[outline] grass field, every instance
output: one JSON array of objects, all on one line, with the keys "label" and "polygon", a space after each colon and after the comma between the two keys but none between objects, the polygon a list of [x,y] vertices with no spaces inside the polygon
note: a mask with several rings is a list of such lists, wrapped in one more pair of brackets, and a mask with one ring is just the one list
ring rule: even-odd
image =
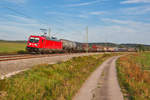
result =
[{"label": "grass field", "polygon": [[13,42],[6,42],[0,41],[0,54],[16,54],[18,51],[25,50],[26,43],[19,43],[15,42],[17,43]]},{"label": "grass field", "polygon": [[150,53],[148,52],[141,52],[143,53],[138,53],[122,57],[117,61],[117,68],[119,80],[120,84],[122,88],[122,90],[126,99],[127,97],[130,100],[150,100]]},{"label": "grass field", "polygon": [[81,86],[82,84],[93,71],[105,60],[109,57],[113,55],[114,54],[100,54],[102,55],[97,55],[80,57],[76,57],[71,59],[71,60],[64,62],[59,62],[56,64],[50,65],[44,64],[46,65],[40,65],[36,66],[29,70],[21,73],[10,78],[3,80],[0,81],[0,99],[7,100],[71,100],[72,96],[76,93]]}]

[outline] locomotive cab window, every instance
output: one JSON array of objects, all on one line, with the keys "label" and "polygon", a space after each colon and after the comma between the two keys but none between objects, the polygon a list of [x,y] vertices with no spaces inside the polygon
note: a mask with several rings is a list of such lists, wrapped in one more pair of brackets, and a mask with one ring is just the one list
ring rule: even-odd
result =
[{"label": "locomotive cab window", "polygon": [[29,41],[29,42],[34,43],[38,43],[39,42],[39,38],[31,37]]}]

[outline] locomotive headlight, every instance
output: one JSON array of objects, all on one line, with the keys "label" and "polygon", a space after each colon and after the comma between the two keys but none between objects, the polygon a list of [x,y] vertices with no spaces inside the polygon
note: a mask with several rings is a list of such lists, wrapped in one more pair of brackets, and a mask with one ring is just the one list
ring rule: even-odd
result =
[{"label": "locomotive headlight", "polygon": [[35,44],[35,46],[38,46],[38,44]]}]

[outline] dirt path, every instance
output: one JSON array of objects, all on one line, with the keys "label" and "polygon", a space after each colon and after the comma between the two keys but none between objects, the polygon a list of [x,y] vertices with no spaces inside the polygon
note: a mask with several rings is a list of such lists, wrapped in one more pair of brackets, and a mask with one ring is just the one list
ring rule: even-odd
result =
[{"label": "dirt path", "polygon": [[73,100],[123,100],[123,96],[120,90],[120,89],[117,79],[115,64],[115,62],[118,57],[113,57],[107,60],[99,67],[97,69],[87,80],[83,85],[79,91],[74,97]]}]

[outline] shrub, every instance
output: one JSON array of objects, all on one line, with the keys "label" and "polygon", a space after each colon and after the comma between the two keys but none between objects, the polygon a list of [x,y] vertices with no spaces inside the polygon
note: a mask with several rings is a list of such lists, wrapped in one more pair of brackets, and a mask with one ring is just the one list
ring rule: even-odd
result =
[{"label": "shrub", "polygon": [[20,50],[16,52],[19,54],[27,54],[28,52],[24,50]]}]

